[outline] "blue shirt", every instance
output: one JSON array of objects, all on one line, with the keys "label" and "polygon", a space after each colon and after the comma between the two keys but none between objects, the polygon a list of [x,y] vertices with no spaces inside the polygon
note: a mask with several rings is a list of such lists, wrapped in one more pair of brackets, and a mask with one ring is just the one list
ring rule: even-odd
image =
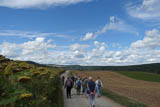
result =
[{"label": "blue shirt", "polygon": [[94,92],[95,91],[95,87],[96,85],[94,81],[89,81],[88,84],[89,91]]}]

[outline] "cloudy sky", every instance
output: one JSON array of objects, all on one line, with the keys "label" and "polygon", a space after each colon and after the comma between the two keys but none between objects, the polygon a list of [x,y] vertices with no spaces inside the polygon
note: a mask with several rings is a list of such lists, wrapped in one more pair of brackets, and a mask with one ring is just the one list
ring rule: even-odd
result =
[{"label": "cloudy sky", "polygon": [[9,58],[17,60],[25,60],[34,61],[39,63],[56,64],[68,64],[91,65],[129,65],[149,63],[156,63],[160,62],[160,0],[0,0],[0,54],[4,55]]}]

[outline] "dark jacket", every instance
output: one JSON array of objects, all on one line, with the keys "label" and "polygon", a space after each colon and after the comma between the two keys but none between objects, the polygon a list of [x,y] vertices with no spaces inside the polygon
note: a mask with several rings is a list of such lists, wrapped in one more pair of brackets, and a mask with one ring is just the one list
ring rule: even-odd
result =
[{"label": "dark jacket", "polygon": [[[73,86],[73,82],[70,78],[69,80],[66,80],[65,85],[65,89],[67,87],[68,88],[72,88]],[[70,82],[70,85],[67,85],[67,82]]]},{"label": "dark jacket", "polygon": [[88,89],[90,92],[94,92],[96,88],[95,89],[96,85],[94,81],[89,81],[88,84]]}]

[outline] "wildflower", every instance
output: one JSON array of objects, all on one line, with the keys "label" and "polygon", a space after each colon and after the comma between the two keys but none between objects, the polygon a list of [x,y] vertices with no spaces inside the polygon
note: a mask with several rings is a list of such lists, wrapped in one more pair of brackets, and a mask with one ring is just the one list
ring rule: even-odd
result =
[{"label": "wildflower", "polygon": [[22,70],[17,68],[17,69],[12,70],[13,73],[21,72]]},{"label": "wildflower", "polygon": [[41,71],[45,71],[45,68],[41,67],[38,69]]},{"label": "wildflower", "polygon": [[18,81],[21,82],[27,82],[31,80],[31,78],[27,76],[22,76],[18,78]]},{"label": "wildflower", "polygon": [[53,79],[54,77],[55,76],[50,76],[50,79]]},{"label": "wildflower", "polygon": [[39,76],[44,76],[48,74],[48,72],[43,72],[39,74],[41,75]]},{"label": "wildflower", "polygon": [[21,62],[17,65],[20,67],[26,67],[27,65],[27,63],[25,62]]},{"label": "wildflower", "polygon": [[20,99],[31,98],[33,96],[32,93],[24,93],[20,95]]},{"label": "wildflower", "polygon": [[34,72],[33,71],[32,76],[36,76],[40,74],[40,72]]},{"label": "wildflower", "polygon": [[44,97],[43,96],[43,100],[46,100],[48,98]]}]

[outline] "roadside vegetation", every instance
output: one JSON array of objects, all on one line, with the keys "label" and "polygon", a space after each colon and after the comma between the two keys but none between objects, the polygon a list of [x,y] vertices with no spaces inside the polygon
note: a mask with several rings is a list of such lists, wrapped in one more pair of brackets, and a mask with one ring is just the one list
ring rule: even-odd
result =
[{"label": "roadside vegetation", "polygon": [[3,56],[0,56],[0,107],[63,107],[63,101],[60,74],[64,72],[64,70],[60,69],[54,68],[35,66],[35,65],[20,61],[13,61],[8,59]]},{"label": "roadside vegetation", "polygon": [[154,82],[160,82],[160,75],[159,75],[152,73],[141,72],[131,71],[133,72],[127,71],[118,71],[116,72],[126,76],[134,79],[147,81]]}]

